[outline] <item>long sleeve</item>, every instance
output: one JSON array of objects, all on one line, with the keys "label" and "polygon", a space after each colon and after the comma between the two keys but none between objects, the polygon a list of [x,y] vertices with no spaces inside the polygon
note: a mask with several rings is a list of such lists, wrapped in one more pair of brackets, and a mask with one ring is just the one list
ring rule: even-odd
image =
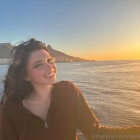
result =
[{"label": "long sleeve", "polygon": [[91,136],[93,133],[97,133],[97,128],[99,128],[99,120],[98,120],[89,106],[82,93],[80,89],[75,85],[74,84],[75,89],[76,101],[75,99],[76,113],[76,118],[77,126],[84,135],[90,140]]},{"label": "long sleeve", "polygon": [[1,138],[0,140],[18,140],[18,128],[16,126],[16,116],[15,112],[12,112],[11,108],[6,108],[6,107],[2,109],[1,116],[0,129],[1,127],[0,132],[0,138]]},{"label": "long sleeve", "polygon": [[117,139],[122,140],[140,140],[140,126],[136,126],[124,127],[114,127],[116,128],[110,127],[102,127],[104,126],[100,127],[97,130],[97,134],[92,134],[91,138],[92,137],[92,139],[90,140],[96,140],[94,139],[93,138],[97,138],[97,140],[103,139],[114,140],[119,140]]},{"label": "long sleeve", "polygon": [[128,128],[118,127],[115,128],[111,127],[101,127],[98,120],[93,112],[86,101],[82,93],[79,88],[74,85],[76,97],[75,103],[76,105],[76,118],[78,127],[81,131],[86,137],[89,140],[116,140],[120,139],[125,140],[136,140],[140,139],[140,127],[137,126],[133,127],[126,127]]}]

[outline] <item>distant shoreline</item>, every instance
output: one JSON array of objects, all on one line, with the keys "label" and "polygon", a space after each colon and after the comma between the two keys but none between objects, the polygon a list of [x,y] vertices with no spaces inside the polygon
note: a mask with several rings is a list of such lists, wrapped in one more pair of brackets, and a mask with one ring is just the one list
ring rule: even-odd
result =
[{"label": "distant shoreline", "polygon": [[[89,62],[93,61],[94,62],[96,60],[88,60],[86,61],[55,61],[55,63],[70,63],[83,62]],[[6,65],[10,64],[10,61],[6,59],[2,60],[1,58],[0,60],[0,65]]]},{"label": "distant shoreline", "polygon": [[[55,63],[70,63],[83,62],[101,62],[114,61],[140,61],[140,59],[135,59],[133,60],[92,60],[78,61],[55,61]],[[5,59],[0,59],[0,65],[9,65],[10,64],[10,60],[3,58]]]}]

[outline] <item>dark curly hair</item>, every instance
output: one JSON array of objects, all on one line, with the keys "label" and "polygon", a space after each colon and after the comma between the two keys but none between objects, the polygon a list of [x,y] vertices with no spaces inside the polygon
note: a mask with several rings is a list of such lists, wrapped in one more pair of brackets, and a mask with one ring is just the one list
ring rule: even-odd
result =
[{"label": "dark curly hair", "polygon": [[40,41],[37,40],[33,38],[28,41],[22,43],[14,47],[11,53],[13,53],[13,60],[12,60],[10,65],[9,66],[8,71],[3,82],[4,83],[4,87],[3,94],[1,99],[0,104],[3,104],[7,98],[12,96],[12,97],[16,98],[17,101],[21,101],[22,99],[30,96],[31,92],[33,89],[32,84],[28,81],[24,80],[24,76],[26,75],[26,68],[29,56],[30,56],[31,52],[35,51],[36,50],[43,49],[47,51],[48,53],[48,50],[45,44]]}]

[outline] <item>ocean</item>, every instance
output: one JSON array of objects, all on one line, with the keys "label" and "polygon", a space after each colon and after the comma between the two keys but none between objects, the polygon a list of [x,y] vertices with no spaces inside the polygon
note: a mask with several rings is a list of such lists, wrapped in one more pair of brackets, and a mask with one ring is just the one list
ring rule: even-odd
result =
[{"label": "ocean", "polygon": [[[129,126],[136,125],[140,126],[140,60],[125,60],[120,61],[101,61],[85,62],[81,62],[69,63],[71,62],[63,63],[56,63],[57,67],[57,81],[65,80],[69,80],[73,82],[77,87],[79,87],[91,109],[99,121],[101,126],[107,126],[116,127],[120,126],[125,127]],[[7,71],[8,65],[0,65],[0,94],[3,90],[3,86],[2,82]]]}]

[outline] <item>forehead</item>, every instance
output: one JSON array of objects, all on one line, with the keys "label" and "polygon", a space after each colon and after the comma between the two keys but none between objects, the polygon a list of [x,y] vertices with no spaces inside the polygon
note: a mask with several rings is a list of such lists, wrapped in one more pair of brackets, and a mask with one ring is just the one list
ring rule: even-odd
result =
[{"label": "forehead", "polygon": [[50,55],[46,50],[42,49],[34,51],[30,54],[28,61],[28,63],[33,63],[37,61],[37,60],[41,60],[45,58],[50,57]]}]

